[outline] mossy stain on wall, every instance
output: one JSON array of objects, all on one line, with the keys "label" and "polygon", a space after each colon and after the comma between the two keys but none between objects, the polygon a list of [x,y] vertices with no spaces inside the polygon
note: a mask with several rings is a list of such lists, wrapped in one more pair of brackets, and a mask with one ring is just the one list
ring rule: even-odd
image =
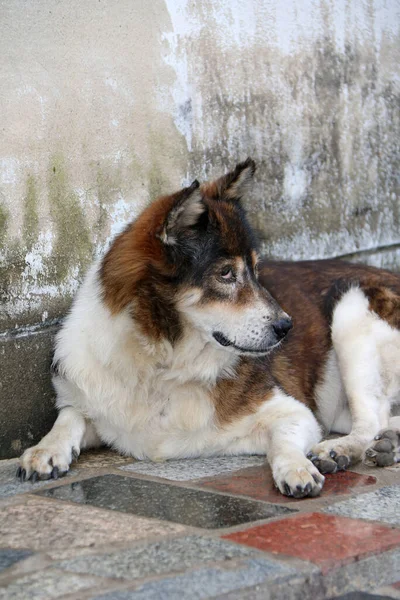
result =
[{"label": "mossy stain on wall", "polygon": [[7,229],[8,218],[9,216],[8,212],[5,206],[1,203],[0,204],[0,250],[4,242]]},{"label": "mossy stain on wall", "polygon": [[65,162],[61,154],[56,154],[51,158],[48,179],[48,193],[51,216],[55,224],[56,232],[56,237],[50,260],[49,270],[56,281],[60,282],[66,279],[72,269],[78,269],[78,276],[81,277],[92,259],[93,250],[89,228],[87,224],[85,214],[77,195],[70,187]]},{"label": "mossy stain on wall", "polygon": [[37,186],[36,181],[33,175],[28,175],[26,183],[26,194],[24,198],[23,229],[24,239],[28,250],[30,250],[38,239],[39,233],[38,199]]}]

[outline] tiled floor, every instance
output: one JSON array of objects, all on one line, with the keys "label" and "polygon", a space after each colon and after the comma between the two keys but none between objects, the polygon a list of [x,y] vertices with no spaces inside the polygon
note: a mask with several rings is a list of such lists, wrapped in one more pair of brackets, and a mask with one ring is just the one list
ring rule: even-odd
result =
[{"label": "tiled floor", "polygon": [[83,454],[66,478],[57,481],[21,484],[14,479],[16,460],[0,462],[0,600],[44,600],[67,598],[71,600],[146,600],[219,598],[227,600],[269,598],[278,600],[342,598],[348,600],[400,598],[400,468],[371,470],[364,467],[328,476],[323,492],[319,498],[296,500],[284,498],[274,488],[269,470],[263,457],[229,457],[161,463],[135,462],[106,450]]}]

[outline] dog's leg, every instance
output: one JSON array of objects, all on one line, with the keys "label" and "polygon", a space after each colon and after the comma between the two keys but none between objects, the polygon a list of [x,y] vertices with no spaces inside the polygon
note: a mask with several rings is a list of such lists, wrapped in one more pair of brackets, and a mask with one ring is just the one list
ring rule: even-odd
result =
[{"label": "dog's leg", "polygon": [[100,441],[93,425],[85,420],[84,416],[75,408],[71,406],[67,406],[61,409],[52,429],[37,445],[26,450],[21,457],[17,475],[22,481],[29,479],[34,482],[39,479],[56,479],[67,472],[72,461],[78,457],[82,448],[98,446]]},{"label": "dog's leg", "polygon": [[324,477],[305,455],[308,451],[321,437],[320,428],[312,412],[303,404],[291,397],[276,389],[273,397],[262,408],[262,423],[266,430],[267,438],[267,458],[272,470],[273,477],[276,485],[283,494],[297,498],[318,495],[323,487]]},{"label": "dog's leg", "polygon": [[332,324],[332,341],[338,360],[340,371],[348,401],[348,405],[351,417],[351,432],[343,437],[324,441],[313,447],[310,457],[321,472],[327,473],[345,469],[360,460],[369,442],[377,435],[380,430],[387,427],[390,410],[390,403],[385,391],[385,379],[387,374],[382,352],[386,339],[393,335],[393,330],[375,314],[370,311],[368,300],[360,288],[353,288],[343,295],[334,310]]}]

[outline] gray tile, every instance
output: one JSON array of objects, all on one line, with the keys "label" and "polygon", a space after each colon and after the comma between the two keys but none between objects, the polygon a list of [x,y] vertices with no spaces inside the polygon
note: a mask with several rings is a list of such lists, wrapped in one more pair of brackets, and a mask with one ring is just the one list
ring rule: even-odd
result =
[{"label": "gray tile", "polygon": [[161,483],[114,475],[105,475],[39,492],[40,495],[90,505],[152,518],[164,520],[202,528],[217,528],[228,527],[293,512],[293,509],[260,502],[183,488]]},{"label": "gray tile", "polygon": [[32,555],[32,552],[28,550],[18,550],[7,548],[0,548],[0,572],[8,568],[18,562]]},{"label": "gray tile", "polygon": [[361,560],[344,565],[340,568],[329,571],[324,577],[324,583],[327,598],[336,597],[346,593],[362,591],[373,593],[373,591],[393,583],[398,579],[398,573],[400,573],[400,547],[394,550],[370,556]]},{"label": "gray tile", "polygon": [[[40,481],[34,484],[29,481],[23,483],[16,478],[16,472],[19,464],[18,459],[12,459],[10,460],[0,461],[0,497],[7,497],[28,492],[28,493],[44,487],[50,483],[54,483],[54,480]],[[67,475],[67,477],[73,476],[77,474],[76,470],[72,469]]]},{"label": "gray tile", "polygon": [[1,542],[3,546],[23,550],[28,548],[39,552],[43,552],[55,558],[68,558],[77,554],[95,550],[101,546],[119,543],[130,543],[156,536],[182,533],[186,530],[180,525],[99,509],[76,504],[72,505],[64,502],[50,502],[46,499],[30,496],[22,503],[18,503],[14,500],[0,509],[0,520]]},{"label": "gray tile", "polygon": [[93,577],[84,577],[70,573],[63,573],[56,570],[50,569],[27,575],[11,583],[7,586],[0,589],[0,600],[50,600],[63,597],[67,594],[74,593],[93,588],[101,589],[99,580]]},{"label": "gray tile", "polygon": [[360,591],[351,592],[342,596],[335,598],[335,600],[393,600],[389,596],[385,596],[372,594]]},{"label": "gray tile", "polygon": [[378,521],[395,525],[400,525],[400,486],[391,486],[382,488],[373,492],[358,495],[351,498],[328,507],[323,512],[347,517]]},{"label": "gray tile", "polygon": [[[137,579],[146,577],[150,575],[157,575],[174,571],[182,571],[209,562],[226,562],[236,558],[251,557],[256,554],[253,550],[226,542],[218,539],[195,536],[166,540],[150,544],[141,544],[132,548],[108,554],[92,555],[64,561],[58,563],[57,567],[79,573],[88,573],[94,575],[127,579]],[[279,564],[276,569],[280,570]]]},{"label": "gray tile", "polygon": [[186,481],[233,472],[248,467],[264,465],[266,461],[266,456],[227,456],[207,458],[176,460],[162,462],[142,461],[135,462],[118,468],[123,470],[158,477],[175,481]]},{"label": "gray tile", "polygon": [[270,562],[266,560],[247,560],[228,568],[206,568],[176,577],[167,578],[146,584],[135,590],[120,591],[96,596],[95,600],[151,600],[182,599],[199,600],[234,591],[238,592],[244,588],[281,578],[289,578],[296,573],[285,566]]}]

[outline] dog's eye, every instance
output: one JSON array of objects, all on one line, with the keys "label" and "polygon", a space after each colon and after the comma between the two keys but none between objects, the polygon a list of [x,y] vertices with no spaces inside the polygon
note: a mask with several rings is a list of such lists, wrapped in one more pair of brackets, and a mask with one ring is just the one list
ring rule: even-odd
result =
[{"label": "dog's eye", "polygon": [[230,266],[226,266],[221,270],[220,275],[222,279],[228,282],[232,282],[235,281],[236,278],[232,268]]}]

